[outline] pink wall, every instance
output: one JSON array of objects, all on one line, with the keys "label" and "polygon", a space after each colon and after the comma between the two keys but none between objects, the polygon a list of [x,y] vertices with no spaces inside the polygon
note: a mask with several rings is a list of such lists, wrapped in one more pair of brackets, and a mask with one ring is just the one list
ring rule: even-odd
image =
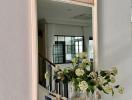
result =
[{"label": "pink wall", "polygon": [[31,56],[29,56],[30,52],[31,42],[29,41],[30,36],[28,22],[29,22],[28,17],[29,19],[28,12],[28,4],[29,0],[0,0],[0,100],[31,100],[32,86],[31,88],[32,84],[31,63]]}]

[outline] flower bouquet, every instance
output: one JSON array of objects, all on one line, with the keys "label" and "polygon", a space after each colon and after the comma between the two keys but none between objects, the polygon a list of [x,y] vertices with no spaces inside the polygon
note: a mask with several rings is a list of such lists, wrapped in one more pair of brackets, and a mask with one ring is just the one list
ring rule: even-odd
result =
[{"label": "flower bouquet", "polygon": [[72,59],[72,66],[74,67],[68,67],[63,69],[63,71],[57,64],[56,67],[54,69],[54,78],[56,82],[60,82],[67,83],[72,82],[74,87],[75,91],[79,91],[85,93],[93,93],[97,92],[99,99],[100,97],[100,93],[101,91],[106,94],[110,94],[114,95],[115,91],[120,92],[118,93],[123,94],[124,88],[119,85],[115,85],[116,80],[115,77],[118,73],[117,68],[115,67],[113,67],[109,70],[101,70],[97,71],[91,70],[92,64],[89,60],[86,53],[81,53],[77,55]]}]

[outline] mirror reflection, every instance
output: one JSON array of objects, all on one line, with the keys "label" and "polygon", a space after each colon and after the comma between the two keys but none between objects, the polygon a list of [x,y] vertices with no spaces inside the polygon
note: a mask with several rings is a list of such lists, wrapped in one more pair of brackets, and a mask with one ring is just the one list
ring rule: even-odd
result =
[{"label": "mirror reflection", "polygon": [[[38,90],[39,88],[38,92],[39,100],[57,100],[55,99],[55,94],[59,94],[63,97],[69,98],[71,97],[71,93],[69,84],[59,83],[56,82],[53,77],[54,71],[53,73],[53,68],[57,65],[61,66],[62,69],[68,67],[72,67],[71,61],[73,57],[79,53],[83,52],[87,52],[89,60],[92,62],[93,60],[93,45],[92,24],[92,9],[93,8],[84,6],[66,3],[50,0],[37,0],[37,9],[38,15],[37,13],[38,23],[38,53],[39,51],[38,58],[39,69],[38,80]],[[45,74],[48,70],[50,77],[47,79],[45,79]],[[48,99],[51,97],[53,99]]]}]

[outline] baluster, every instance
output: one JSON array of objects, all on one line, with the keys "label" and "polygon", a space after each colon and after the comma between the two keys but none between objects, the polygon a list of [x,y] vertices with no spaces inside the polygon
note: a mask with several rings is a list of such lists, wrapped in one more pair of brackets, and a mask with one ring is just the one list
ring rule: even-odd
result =
[{"label": "baluster", "polygon": [[50,64],[49,63],[48,68],[50,76],[49,82],[50,90],[51,92],[52,90],[52,68]]}]

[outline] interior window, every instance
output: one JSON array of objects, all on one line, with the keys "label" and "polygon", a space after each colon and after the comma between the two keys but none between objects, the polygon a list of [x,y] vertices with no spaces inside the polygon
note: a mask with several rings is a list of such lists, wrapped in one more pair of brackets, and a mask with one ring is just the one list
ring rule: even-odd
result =
[{"label": "interior window", "polygon": [[89,56],[89,58],[92,62],[94,56],[93,43],[93,37],[89,37],[89,42],[88,51],[89,55],[88,53]]},{"label": "interior window", "polygon": [[53,47],[53,62],[56,64],[70,63],[74,55],[75,55],[84,51],[83,48],[84,41],[83,40],[83,36],[63,36],[55,35],[54,38],[55,39]]}]

